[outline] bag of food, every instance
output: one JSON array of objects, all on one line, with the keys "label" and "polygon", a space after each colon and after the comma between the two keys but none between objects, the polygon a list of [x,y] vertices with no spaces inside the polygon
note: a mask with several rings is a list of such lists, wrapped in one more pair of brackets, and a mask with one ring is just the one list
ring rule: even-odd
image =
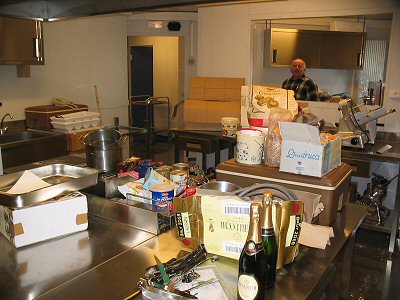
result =
[{"label": "bag of food", "polygon": [[265,147],[264,145],[265,152],[265,156],[264,154],[265,159],[264,164],[270,167],[280,167],[281,149],[282,138],[280,133],[279,124],[280,121],[284,121],[288,122],[293,120],[293,115],[289,110],[281,108],[275,108],[270,110],[269,119],[268,133],[265,142]]}]

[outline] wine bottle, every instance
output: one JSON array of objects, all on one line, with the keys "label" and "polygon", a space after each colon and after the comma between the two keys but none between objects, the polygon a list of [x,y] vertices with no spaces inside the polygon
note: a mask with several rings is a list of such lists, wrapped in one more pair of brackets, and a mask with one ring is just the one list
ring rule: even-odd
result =
[{"label": "wine bottle", "polygon": [[247,238],[243,249],[240,256],[239,263],[238,286],[238,291],[237,298],[241,300],[264,300],[265,295],[266,273],[266,258],[262,240],[260,223],[260,219],[262,207],[260,203],[252,203],[250,209],[250,224]]},{"label": "wine bottle", "polygon": [[276,269],[278,253],[278,248],[272,220],[272,207],[273,195],[270,191],[263,194],[263,199],[262,204],[263,208],[261,222],[261,228],[263,244],[266,257],[267,267],[266,271],[267,275],[266,284],[266,288],[270,288],[275,285],[276,275]]}]

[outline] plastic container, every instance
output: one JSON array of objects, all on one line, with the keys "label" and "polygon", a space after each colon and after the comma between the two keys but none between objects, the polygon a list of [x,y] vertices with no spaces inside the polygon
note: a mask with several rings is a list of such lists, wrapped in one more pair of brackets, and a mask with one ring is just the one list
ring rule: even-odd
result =
[{"label": "plastic container", "polygon": [[235,136],[240,124],[240,122],[238,118],[232,117],[223,117],[222,119],[221,117],[222,131],[222,135],[224,136],[233,137]]},{"label": "plastic container", "polygon": [[264,154],[264,141],[266,136],[261,131],[248,128],[244,128],[236,133],[237,138],[236,151],[236,161],[240,163],[247,164],[253,164],[251,165],[260,164],[263,162]]},{"label": "plastic container", "polygon": [[264,165],[255,165],[251,166],[237,163],[233,158],[218,165],[216,171],[216,181],[226,181],[237,184],[243,187],[250,186],[256,183],[268,183],[279,184],[289,189],[298,190],[321,195],[321,202],[324,206],[324,211],[320,214],[318,223],[321,225],[330,225],[337,216],[337,211],[342,209],[345,204],[349,202],[349,189],[352,172],[351,166],[345,163],[330,172],[321,178],[314,177],[283,172],[279,172],[276,168],[268,167]]}]

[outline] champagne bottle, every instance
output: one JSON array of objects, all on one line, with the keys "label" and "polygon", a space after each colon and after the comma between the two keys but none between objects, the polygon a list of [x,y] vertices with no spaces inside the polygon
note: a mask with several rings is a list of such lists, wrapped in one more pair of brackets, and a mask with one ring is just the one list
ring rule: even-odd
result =
[{"label": "champagne bottle", "polygon": [[238,286],[238,294],[237,298],[241,300],[264,300],[265,295],[266,273],[266,258],[262,240],[260,223],[260,219],[262,207],[260,203],[252,203],[250,209],[250,225],[246,242],[240,256],[239,263]]},{"label": "champagne bottle", "polygon": [[270,288],[275,285],[276,275],[276,267],[277,263],[278,251],[277,243],[272,221],[272,205],[273,195],[270,191],[263,194],[263,199],[262,203],[263,205],[263,209],[261,221],[261,228],[263,244],[265,252],[267,265],[266,274],[267,272],[266,288]]}]

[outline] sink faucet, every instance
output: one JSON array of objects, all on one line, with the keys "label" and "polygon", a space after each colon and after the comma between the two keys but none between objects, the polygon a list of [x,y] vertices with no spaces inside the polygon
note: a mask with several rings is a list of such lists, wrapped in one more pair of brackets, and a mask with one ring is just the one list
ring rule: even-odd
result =
[{"label": "sink faucet", "polygon": [[8,115],[10,118],[11,119],[13,119],[12,115],[8,113],[6,114],[5,114],[1,120],[0,127],[0,135],[4,135],[8,129],[8,127],[3,125],[5,119]]}]

